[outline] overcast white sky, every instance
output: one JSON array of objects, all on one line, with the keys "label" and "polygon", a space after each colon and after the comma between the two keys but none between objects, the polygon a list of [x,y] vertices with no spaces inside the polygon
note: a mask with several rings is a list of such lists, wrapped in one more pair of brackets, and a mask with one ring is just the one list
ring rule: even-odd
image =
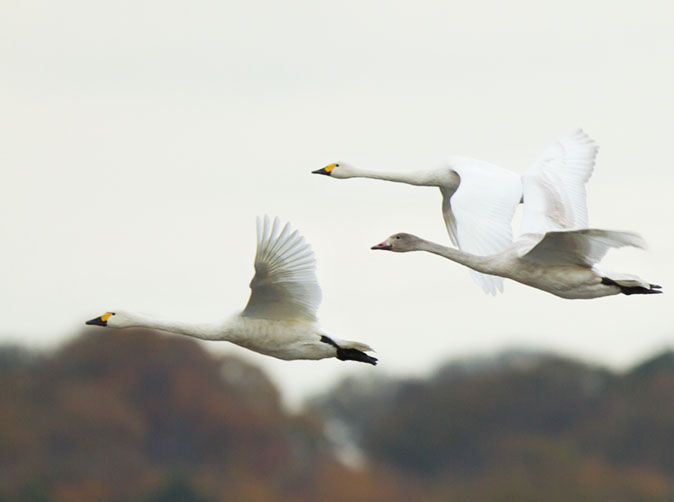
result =
[{"label": "overcast white sky", "polygon": [[[115,307],[192,321],[218,318],[245,306],[254,255],[256,215],[268,213],[291,221],[315,248],[324,301],[319,313],[324,327],[338,336],[366,341],[376,348],[382,364],[376,368],[336,361],[279,362],[224,343],[206,344],[212,351],[237,353],[265,366],[290,400],[330,385],[339,375],[368,373],[423,374],[445,359],[513,346],[552,349],[621,367],[674,342],[672,200],[674,173],[671,150],[674,112],[674,9],[671,2],[409,1],[121,1],[113,2],[4,0],[0,6],[0,339],[38,347],[54,346],[82,330],[84,321]],[[406,170],[435,167],[448,153],[476,157],[522,172],[548,144],[581,126],[600,144],[598,163],[588,187],[591,226],[641,232],[651,250],[614,250],[604,262],[609,269],[636,274],[664,286],[665,295],[568,301],[510,282],[500,297],[486,297],[460,266],[430,255],[376,253],[368,248],[395,231],[406,231],[446,243],[438,191],[367,180],[331,180],[308,173],[338,159],[372,169]]]}]

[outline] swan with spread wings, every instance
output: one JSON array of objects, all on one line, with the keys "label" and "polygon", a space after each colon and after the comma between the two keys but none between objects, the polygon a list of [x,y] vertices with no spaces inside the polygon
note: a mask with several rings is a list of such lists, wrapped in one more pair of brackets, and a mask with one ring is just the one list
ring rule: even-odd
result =
[{"label": "swan with spread wings", "polygon": [[[342,162],[334,163],[312,172],[338,179],[357,178],[370,178],[421,186],[438,187],[442,195],[442,215],[452,244],[462,251],[478,256],[489,256],[503,251],[513,244],[512,220],[518,205],[523,200],[526,177],[532,178],[530,173],[522,177],[511,171],[487,162],[459,156],[450,156],[437,169],[409,172],[386,172],[361,169]],[[571,228],[583,228],[587,226],[587,211],[585,207],[585,183],[591,176],[597,151],[597,147],[590,137],[580,129],[572,134],[562,138],[548,148],[536,164],[543,175],[539,181],[544,182],[545,189],[554,191],[558,185],[563,191],[558,193],[560,206],[552,211],[551,218],[565,218]],[[473,280],[487,293],[493,295],[503,291],[503,278],[471,269]],[[542,201],[527,200],[530,208]],[[537,196],[531,193],[526,197],[533,199]]]},{"label": "swan with spread wings", "polygon": [[630,246],[644,248],[646,242],[636,233],[588,228],[585,184],[591,174],[597,147],[580,132],[560,140],[546,151],[521,177],[524,204],[520,236],[506,248],[490,255],[483,256],[431,242],[407,233],[395,234],[371,248],[399,252],[424,251],[442,256],[478,272],[507,278],[567,299],[586,299],[621,294],[661,294],[661,286],[650,283],[634,275],[616,273],[601,269],[597,264],[611,248]]},{"label": "swan with spread wings", "polygon": [[257,221],[257,250],[255,258],[255,274],[250,284],[251,294],[244,310],[223,321],[204,323],[191,323],[156,319],[127,311],[113,310],[87,322],[85,324],[115,328],[137,327],[157,329],[207,340],[224,340],[262,354],[285,360],[305,359],[316,360],[335,357],[340,360],[351,360],[376,365],[377,359],[365,353],[373,350],[367,344],[335,338],[324,331],[318,325],[316,315],[322,296],[316,277],[314,252],[297,231],[292,231],[289,224],[282,227],[278,219],[274,219],[273,223],[266,217]]}]

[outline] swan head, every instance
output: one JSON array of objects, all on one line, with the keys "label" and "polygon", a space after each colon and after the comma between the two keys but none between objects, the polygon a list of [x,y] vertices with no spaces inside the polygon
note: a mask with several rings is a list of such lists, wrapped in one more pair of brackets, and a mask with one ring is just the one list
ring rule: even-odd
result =
[{"label": "swan head", "polygon": [[385,250],[397,252],[406,252],[418,250],[421,239],[414,235],[406,233],[398,233],[392,235],[382,242],[370,248],[374,250]]},{"label": "swan head", "polygon": [[334,178],[343,179],[350,178],[355,176],[355,172],[353,168],[348,164],[341,162],[337,162],[328,165],[318,170],[312,171],[313,174],[320,174],[329,176]]},{"label": "swan head", "polygon": [[85,322],[86,325],[90,325],[115,328],[122,328],[131,327],[135,325],[133,316],[125,312],[118,310],[107,312],[100,316]]}]

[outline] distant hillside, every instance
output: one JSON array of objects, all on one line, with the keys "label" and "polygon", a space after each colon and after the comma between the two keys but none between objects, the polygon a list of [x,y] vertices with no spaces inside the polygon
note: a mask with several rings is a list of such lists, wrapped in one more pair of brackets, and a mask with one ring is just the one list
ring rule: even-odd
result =
[{"label": "distant hillside", "polygon": [[674,354],[665,352],[622,374],[574,360],[546,354],[510,353],[496,357],[454,362],[442,367],[426,380],[378,378],[368,382],[346,379],[333,390],[312,400],[311,406],[327,419],[340,421],[375,468],[387,466],[423,479],[439,493],[453,493],[461,500],[673,500],[674,493]]},{"label": "distant hillside", "polygon": [[289,416],[281,407],[277,390],[260,370],[235,358],[215,358],[189,339],[132,331],[86,334],[52,354],[38,356],[15,347],[5,347],[0,353],[0,501],[113,501],[268,500],[315,500],[328,484],[323,477],[349,479],[350,473],[333,459],[322,437],[320,422],[311,416]]},{"label": "distant hillside", "polygon": [[[0,501],[272,501],[356,500],[559,501],[661,501],[674,499],[674,354],[665,352],[622,374],[555,355],[508,352],[497,357],[465,360],[444,365],[426,380],[375,378],[368,380],[347,379],[309,403],[304,413],[293,416],[281,407],[277,389],[258,368],[231,357],[216,357],[189,339],[138,331],[86,333],[53,353],[37,354],[10,345],[0,349]],[[348,468],[337,460],[335,446],[356,446],[368,461],[362,470]]]}]

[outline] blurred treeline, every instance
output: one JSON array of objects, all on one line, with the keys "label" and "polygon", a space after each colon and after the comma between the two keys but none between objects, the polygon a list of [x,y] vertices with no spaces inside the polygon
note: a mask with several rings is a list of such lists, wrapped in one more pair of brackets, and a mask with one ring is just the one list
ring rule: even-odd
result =
[{"label": "blurred treeline", "polygon": [[53,353],[39,354],[8,346],[0,349],[0,500],[61,501],[292,501],[342,500],[515,501],[674,501],[674,356],[668,351],[620,374],[578,361],[548,355],[515,353],[445,365],[425,380],[395,379],[382,376],[369,380],[348,379],[308,402],[303,413],[291,414],[281,406],[278,391],[259,369],[234,357],[216,357],[192,340],[146,332],[86,333]]}]

